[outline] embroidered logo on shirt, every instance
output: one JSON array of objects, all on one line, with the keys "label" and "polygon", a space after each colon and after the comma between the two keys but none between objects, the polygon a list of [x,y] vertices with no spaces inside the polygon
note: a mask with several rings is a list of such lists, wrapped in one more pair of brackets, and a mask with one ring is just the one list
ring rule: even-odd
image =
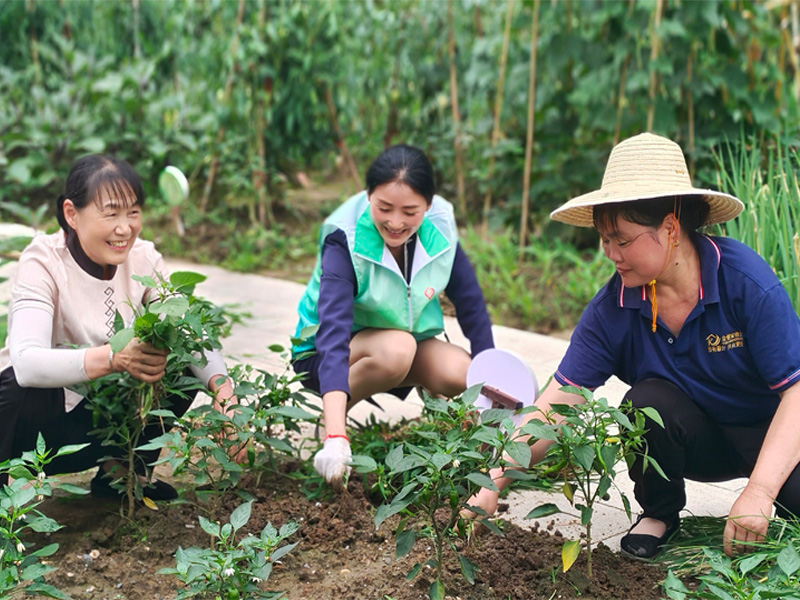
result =
[{"label": "embroidered logo on shirt", "polygon": [[706,338],[708,353],[719,352],[723,352],[731,349],[744,347],[744,343],[742,333],[739,331],[735,331],[721,336],[716,334],[709,334]]},{"label": "embroidered logo on shirt", "polygon": [[112,287],[107,287],[105,291],[106,298],[104,302],[107,308],[104,314],[108,317],[106,323],[108,329],[107,333],[109,340],[115,333],[114,329],[115,303],[113,298],[114,290]]},{"label": "embroidered logo on shirt", "polygon": [[425,290],[424,294],[429,301],[433,296],[434,296],[435,292],[434,288],[430,287],[429,287]]}]

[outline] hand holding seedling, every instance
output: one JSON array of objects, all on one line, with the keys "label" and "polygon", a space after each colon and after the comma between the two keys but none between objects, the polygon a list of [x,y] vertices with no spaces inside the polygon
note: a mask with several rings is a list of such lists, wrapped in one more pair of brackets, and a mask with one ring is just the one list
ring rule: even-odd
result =
[{"label": "hand holding seedling", "polygon": [[164,349],[159,349],[147,342],[143,342],[137,338],[133,338],[121,351],[109,355],[110,364],[115,372],[126,372],[138,380],[148,383],[154,383],[160,380],[165,373],[167,358],[170,350]]}]

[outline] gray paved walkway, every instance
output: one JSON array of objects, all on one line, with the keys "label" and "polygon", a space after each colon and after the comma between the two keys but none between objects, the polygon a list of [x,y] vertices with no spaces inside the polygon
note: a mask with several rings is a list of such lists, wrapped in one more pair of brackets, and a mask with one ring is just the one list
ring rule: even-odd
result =
[{"label": "gray paved walkway", "polygon": [[[300,284],[261,276],[233,273],[220,268],[171,260],[167,263],[172,270],[192,270],[206,274],[209,279],[198,287],[198,293],[216,303],[236,304],[251,315],[244,324],[234,326],[232,335],[225,340],[225,354],[229,361],[243,361],[271,370],[286,368],[280,357],[266,349],[271,344],[287,345],[296,323],[296,307],[303,290]],[[569,342],[563,340],[505,327],[496,326],[494,330],[496,346],[516,352],[527,360],[542,386],[557,366]],[[688,497],[687,514],[725,516],[745,480],[737,480],[723,484],[704,484],[689,482],[687,489]],[[619,493],[612,490],[610,500],[599,507],[594,522],[594,540],[605,543],[614,549],[618,548],[618,540],[630,525],[623,511]],[[571,507],[563,497],[536,492],[522,492],[509,495],[509,509],[505,517],[523,526],[533,525],[522,519],[531,509],[545,502],[554,502],[567,511]],[[404,403],[387,394],[379,398],[385,413],[378,412],[378,417],[391,420],[420,415],[421,405],[419,398],[412,394]],[[578,517],[566,515],[555,515],[542,520],[540,526],[545,527],[551,520],[565,536],[576,539],[582,530]],[[617,402],[626,388],[620,381],[612,380],[597,392]],[[450,340],[469,348],[454,319],[447,318],[446,327]],[[622,473],[617,477],[620,488],[631,500],[635,512],[638,508],[633,499],[632,486],[626,474]],[[363,403],[353,410],[355,419],[365,419],[375,408]],[[0,302],[6,300],[8,284],[0,284]],[[21,231],[0,225],[0,236]],[[12,273],[13,267],[7,266],[0,275]]]}]

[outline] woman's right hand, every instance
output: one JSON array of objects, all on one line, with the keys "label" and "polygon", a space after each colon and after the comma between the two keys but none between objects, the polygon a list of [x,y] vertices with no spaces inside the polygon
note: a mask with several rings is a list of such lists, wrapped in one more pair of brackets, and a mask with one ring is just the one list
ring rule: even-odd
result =
[{"label": "woman's right hand", "polygon": [[126,372],[135,378],[147,383],[154,383],[160,380],[165,373],[168,351],[159,349],[134,337],[120,352],[112,354],[110,364],[115,372]]}]

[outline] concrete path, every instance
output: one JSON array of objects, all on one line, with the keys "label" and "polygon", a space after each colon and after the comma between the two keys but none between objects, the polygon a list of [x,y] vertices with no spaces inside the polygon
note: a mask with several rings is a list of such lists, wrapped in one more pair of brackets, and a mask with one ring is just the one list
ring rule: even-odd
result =
[{"label": "concrete path", "polygon": [[[274,372],[287,367],[285,359],[267,349],[272,343],[287,347],[296,324],[296,308],[304,288],[301,284],[255,275],[233,273],[220,268],[168,259],[170,270],[189,270],[203,273],[209,278],[197,288],[197,293],[216,303],[234,305],[250,314],[243,324],[234,326],[232,335],[224,341],[226,358],[232,363],[238,361],[247,362]],[[546,383],[566,350],[568,341],[500,326],[494,326],[496,347],[512,350],[527,360],[542,387]],[[725,516],[744,483],[744,479],[720,484],[687,483],[688,500],[686,514],[701,516]],[[610,499],[596,509],[593,538],[617,550],[619,539],[631,525],[623,510],[619,492],[612,489]],[[553,502],[569,513],[575,513],[562,495],[526,491],[511,494],[507,501],[509,508],[502,516],[524,527],[534,525],[523,518],[529,511],[543,503]],[[422,403],[414,393],[405,402],[388,395],[380,395],[378,399],[385,413],[365,403],[356,407],[351,414],[355,418],[363,421],[373,410],[378,418],[394,421],[420,415]],[[564,513],[540,520],[539,527],[544,528],[551,524],[569,538],[576,539],[582,531],[579,518]],[[627,387],[619,381],[612,380],[596,392],[617,403]],[[446,331],[454,343],[469,347],[454,318],[446,318]],[[620,489],[631,501],[635,514],[638,509],[627,474],[623,472],[616,478]],[[0,235],[18,235],[31,230],[9,228],[0,224]],[[0,302],[7,300],[8,286],[0,283]],[[14,265],[7,265],[0,273],[7,276],[13,273]]]}]

